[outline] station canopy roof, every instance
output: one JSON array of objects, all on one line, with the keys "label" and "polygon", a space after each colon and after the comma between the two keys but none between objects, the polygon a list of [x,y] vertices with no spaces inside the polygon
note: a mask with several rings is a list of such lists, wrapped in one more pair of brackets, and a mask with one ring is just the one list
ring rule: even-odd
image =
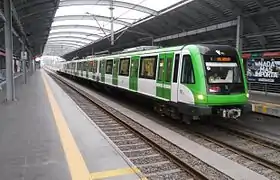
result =
[{"label": "station canopy roof", "polygon": [[[140,23],[151,19],[165,12],[191,2],[192,0],[162,0],[158,1],[154,0],[61,0],[53,22],[45,48],[44,54],[49,55],[53,54],[58,55],[62,55],[93,43],[98,40],[109,37],[113,28],[113,32],[118,32],[130,27],[134,26]],[[117,40],[122,34],[113,38]]]}]

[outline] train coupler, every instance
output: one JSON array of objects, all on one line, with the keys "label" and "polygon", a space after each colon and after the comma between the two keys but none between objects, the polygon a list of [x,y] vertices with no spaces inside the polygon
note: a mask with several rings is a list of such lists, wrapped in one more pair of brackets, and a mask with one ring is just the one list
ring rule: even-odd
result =
[{"label": "train coupler", "polygon": [[242,110],[238,108],[234,108],[230,109],[220,109],[218,110],[218,114],[224,118],[231,119],[238,119],[241,115]]}]

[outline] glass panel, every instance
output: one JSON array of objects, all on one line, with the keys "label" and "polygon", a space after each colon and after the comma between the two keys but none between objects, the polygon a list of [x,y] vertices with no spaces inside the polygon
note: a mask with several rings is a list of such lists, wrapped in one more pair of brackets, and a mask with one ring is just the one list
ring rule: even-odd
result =
[{"label": "glass panel", "polygon": [[112,74],[113,66],[113,60],[107,60],[106,63],[106,74]]},{"label": "glass panel", "polygon": [[222,57],[208,56],[204,56],[205,63],[206,69],[206,77],[209,84],[224,83],[241,83],[241,71],[239,66],[238,66],[236,58],[232,57]]},{"label": "glass panel", "polygon": [[158,74],[158,78],[156,78],[160,81],[163,81],[163,77],[164,65],[164,59],[161,58],[159,61]]},{"label": "glass panel", "polygon": [[181,55],[177,54],[175,56],[175,63],[174,67],[173,80],[174,83],[177,83],[178,76],[178,72],[179,62],[180,56]]},{"label": "glass panel", "polygon": [[157,56],[152,56],[154,57],[141,57],[141,64],[140,77],[143,78],[151,79],[155,79],[156,66]]},{"label": "glass panel", "polygon": [[165,81],[167,82],[171,82],[172,70],[172,60],[174,59],[168,58],[167,59],[167,63],[165,77],[166,75]]},{"label": "glass panel", "polygon": [[195,83],[193,67],[190,55],[184,55],[183,57],[182,68],[181,83],[188,84],[193,84]]},{"label": "glass panel", "polygon": [[128,58],[126,59],[121,59],[120,62],[119,74],[124,76],[128,76],[129,74],[130,59]]}]

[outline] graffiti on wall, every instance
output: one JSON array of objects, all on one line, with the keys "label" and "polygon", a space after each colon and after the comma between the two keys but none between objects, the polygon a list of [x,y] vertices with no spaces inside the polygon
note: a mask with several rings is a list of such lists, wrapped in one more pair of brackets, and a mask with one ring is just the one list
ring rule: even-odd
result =
[{"label": "graffiti on wall", "polygon": [[274,83],[280,83],[280,58],[263,58],[259,57],[257,58],[251,58],[247,60],[247,73],[248,81],[251,82],[255,82]]}]

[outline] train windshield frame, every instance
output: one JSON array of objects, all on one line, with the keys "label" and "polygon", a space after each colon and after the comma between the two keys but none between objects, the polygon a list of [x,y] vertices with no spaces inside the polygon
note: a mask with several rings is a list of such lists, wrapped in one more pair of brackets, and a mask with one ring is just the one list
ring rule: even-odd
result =
[{"label": "train windshield frame", "polygon": [[208,85],[209,84],[237,84],[242,83],[242,74],[241,69],[237,60],[235,57],[226,56],[222,56],[204,55],[205,69],[205,73]]},{"label": "train windshield frame", "polygon": [[202,55],[203,57],[205,69],[205,75],[206,81],[208,88],[208,93],[220,94],[224,94],[239,93],[244,92],[243,82],[244,82],[242,71],[240,63],[238,56],[234,56],[208,55]]}]

